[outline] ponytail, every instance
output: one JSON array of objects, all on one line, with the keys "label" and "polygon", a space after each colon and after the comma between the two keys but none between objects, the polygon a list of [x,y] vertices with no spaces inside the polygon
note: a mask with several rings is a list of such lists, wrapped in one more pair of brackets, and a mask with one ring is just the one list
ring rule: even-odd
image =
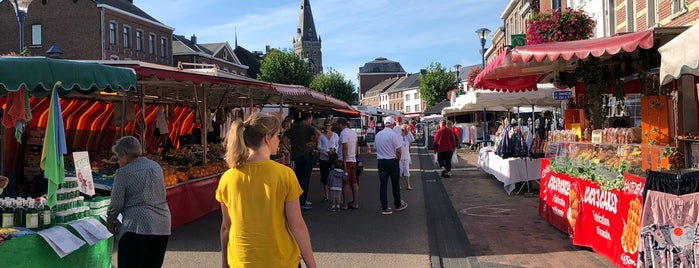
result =
[{"label": "ponytail", "polygon": [[266,135],[276,135],[280,130],[280,122],[278,118],[270,115],[258,112],[254,114],[244,122],[239,119],[233,122],[226,138],[226,152],[224,158],[230,168],[236,168],[245,164],[250,154],[249,149],[256,149],[261,146]]},{"label": "ponytail", "polygon": [[228,134],[226,138],[227,148],[224,158],[230,168],[235,168],[243,165],[246,161],[249,156],[248,148],[245,144],[244,134],[245,130],[244,123],[240,119],[236,119],[232,124]]}]

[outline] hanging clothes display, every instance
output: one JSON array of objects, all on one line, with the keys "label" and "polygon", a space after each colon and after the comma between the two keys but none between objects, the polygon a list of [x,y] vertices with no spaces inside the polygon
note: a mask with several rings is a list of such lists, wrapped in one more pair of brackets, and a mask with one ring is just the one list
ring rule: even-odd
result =
[{"label": "hanging clothes display", "polygon": [[496,146],[495,153],[499,156],[505,159],[512,157],[528,157],[529,155],[528,148],[519,127],[515,126],[511,126],[507,125],[504,129],[500,135],[500,140]]}]

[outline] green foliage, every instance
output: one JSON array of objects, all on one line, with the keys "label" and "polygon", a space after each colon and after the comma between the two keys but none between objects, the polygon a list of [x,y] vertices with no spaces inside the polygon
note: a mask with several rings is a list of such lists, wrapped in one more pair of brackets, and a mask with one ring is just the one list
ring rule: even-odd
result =
[{"label": "green foliage", "polygon": [[317,75],[310,84],[309,88],[323,93],[344,101],[351,105],[357,104],[358,95],[355,91],[355,86],[351,80],[346,80],[344,75],[333,69],[330,67],[326,73],[322,73]]},{"label": "green foliage", "polygon": [[422,99],[424,100],[426,107],[430,107],[445,99],[447,92],[452,89],[456,88],[456,82],[453,74],[445,71],[445,70],[440,63],[431,63],[427,69],[425,74],[420,74],[419,78],[420,80],[420,85],[418,90]]},{"label": "green foliage", "polygon": [[307,69],[302,58],[291,51],[287,49],[283,50],[278,50],[274,49],[269,52],[262,61],[260,67],[260,71],[257,76],[257,80],[269,82],[294,85],[309,86],[312,79],[312,74]]},{"label": "green foliage", "polygon": [[624,182],[623,174],[632,170],[626,160],[622,161],[619,167],[611,168],[602,164],[591,161],[582,163],[566,157],[557,157],[551,162],[550,169],[552,172],[564,174],[598,183],[601,189],[605,191],[613,189],[622,189]]}]

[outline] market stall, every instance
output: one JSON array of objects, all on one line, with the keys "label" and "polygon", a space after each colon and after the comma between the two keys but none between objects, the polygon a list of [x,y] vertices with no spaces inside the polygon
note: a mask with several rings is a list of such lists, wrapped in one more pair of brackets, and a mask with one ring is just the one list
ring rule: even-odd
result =
[{"label": "market stall", "polygon": [[[110,267],[113,240],[103,224],[86,214],[91,209],[77,201],[73,204],[73,198],[78,199],[78,185],[70,183],[62,185],[63,194],[57,193],[58,184],[64,184],[63,161],[63,153],[60,143],[65,143],[65,137],[61,135],[54,135],[52,128],[63,131],[63,122],[60,111],[59,94],[66,96],[77,93],[87,95],[100,91],[110,92],[135,90],[136,78],[132,70],[107,66],[93,63],[51,59],[40,57],[0,57],[0,93],[4,110],[3,125],[11,127],[2,140],[2,155],[13,155],[8,160],[14,160],[22,155],[6,145],[15,144],[22,140],[24,125],[33,117],[48,132],[47,138],[39,137],[44,148],[36,148],[39,153],[43,151],[47,155],[31,164],[45,163],[46,177],[50,182],[47,197],[47,206],[33,199],[19,199],[5,200],[2,225],[4,234],[16,232],[15,228],[27,228],[38,231],[0,243],[0,252],[6,253],[0,261],[0,266],[15,266],[19,264],[40,267],[74,267],[81,264],[96,267]],[[36,99],[50,95],[47,101],[51,108],[38,115],[33,115],[30,96]],[[12,166],[3,166],[0,170],[11,178],[13,184],[18,178]],[[56,214],[55,219],[51,217],[49,206],[54,207]],[[14,215],[7,214],[7,209],[14,210]],[[56,200],[61,201],[62,205],[54,204]],[[65,191],[70,191],[71,201]],[[71,202],[70,208],[66,207],[67,202]],[[14,191],[8,193],[15,195]]]},{"label": "market stall", "polygon": [[[546,156],[541,162],[540,181],[541,185],[539,215],[557,228],[569,234],[574,245],[590,247],[620,267],[643,266],[642,244],[650,242],[649,229],[641,225],[643,214],[644,195],[655,178],[645,174],[655,174],[661,171],[676,170],[659,177],[668,178],[680,178],[677,174],[681,157],[675,148],[677,134],[696,129],[696,112],[678,116],[678,111],[697,106],[694,79],[686,82],[694,83],[685,91],[678,93],[678,83],[664,88],[658,83],[657,70],[659,59],[665,60],[655,45],[669,40],[685,29],[679,28],[658,28],[649,30],[603,38],[523,46],[505,50],[475,79],[476,86],[497,91],[511,92],[536,90],[535,84],[544,80],[553,81],[557,84],[576,86],[568,110],[563,111],[565,129],[549,132],[543,146]],[[624,102],[618,100],[631,95],[639,105],[639,111],[631,115],[623,112]],[[687,49],[673,49],[680,54]],[[671,77],[679,77],[676,71]]]},{"label": "market stall", "polygon": [[485,147],[480,149],[479,154],[478,167],[487,173],[491,174],[499,181],[503,183],[505,191],[510,195],[515,189],[515,184],[519,182],[539,181],[540,165],[539,159],[528,158],[513,158],[503,159],[501,156],[497,155],[492,147]]}]

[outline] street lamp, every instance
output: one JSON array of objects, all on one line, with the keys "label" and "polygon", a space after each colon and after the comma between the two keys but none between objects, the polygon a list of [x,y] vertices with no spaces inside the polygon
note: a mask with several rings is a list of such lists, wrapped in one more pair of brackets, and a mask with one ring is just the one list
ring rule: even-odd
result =
[{"label": "street lamp", "polygon": [[[476,31],[476,35],[477,34],[481,42],[481,48],[480,52],[482,56],[482,69],[485,69],[485,51],[486,53],[485,44],[488,36],[490,32],[490,30],[486,28],[481,28],[477,30]],[[487,135],[487,122],[486,109],[487,108],[483,107],[482,124],[483,124],[482,131],[482,141],[480,141],[484,143],[488,141],[489,141],[489,137]]]},{"label": "street lamp", "polygon": [[457,96],[461,94],[461,90],[460,75],[460,70],[462,66],[463,65],[457,64],[455,65],[454,66],[455,72],[456,78],[455,76],[457,91]]},{"label": "street lamp", "polygon": [[489,29],[485,28],[481,28],[477,30],[476,29],[476,34],[477,34],[481,42],[481,48],[480,52],[482,56],[482,68],[485,68],[485,51],[486,53],[485,44],[487,39],[490,32],[491,32]]},{"label": "street lamp", "polygon": [[33,0],[12,0],[10,1],[13,6],[17,16],[19,25],[19,49],[18,53],[21,54],[23,50],[24,46],[24,23],[27,12],[29,6]]}]

